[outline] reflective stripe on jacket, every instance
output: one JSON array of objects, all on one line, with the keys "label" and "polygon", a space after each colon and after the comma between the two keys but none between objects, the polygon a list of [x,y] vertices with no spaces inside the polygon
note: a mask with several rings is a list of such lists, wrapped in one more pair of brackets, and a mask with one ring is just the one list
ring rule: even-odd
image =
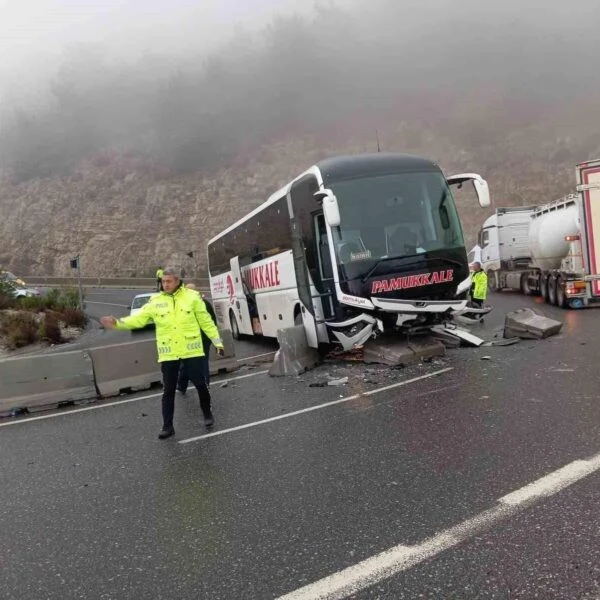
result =
[{"label": "reflective stripe on jacket", "polygon": [[142,328],[154,321],[156,329],[156,340],[158,355],[158,362],[204,356],[204,352],[201,334],[203,331],[216,347],[223,347],[218,330],[207,310],[204,302],[197,292],[187,289],[182,285],[172,294],[161,292],[153,295],[137,314],[118,319],[116,325],[116,329],[125,330]]},{"label": "reflective stripe on jacket", "polygon": [[472,295],[473,298],[479,300],[485,300],[487,295],[488,285],[488,281],[487,274],[482,270],[473,273],[472,278],[474,288]]}]

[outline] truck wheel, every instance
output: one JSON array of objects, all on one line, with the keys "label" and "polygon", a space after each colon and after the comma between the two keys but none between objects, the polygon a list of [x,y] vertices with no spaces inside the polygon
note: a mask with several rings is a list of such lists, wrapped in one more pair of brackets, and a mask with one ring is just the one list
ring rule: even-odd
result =
[{"label": "truck wheel", "polygon": [[488,287],[490,291],[494,292],[498,292],[499,290],[498,288],[497,275],[495,270],[490,270],[487,272],[488,280]]},{"label": "truck wheel", "polygon": [[555,306],[557,305],[557,282],[555,276],[550,276],[547,283],[548,291],[548,303]]},{"label": "truck wheel", "polygon": [[532,294],[532,291],[529,282],[528,274],[527,273],[523,273],[521,277],[520,284],[521,293],[524,295],[528,296]]},{"label": "truck wheel", "polygon": [[566,296],[565,289],[564,285],[565,285],[564,281],[559,277],[556,284],[557,292],[556,290],[557,305],[562,308],[568,308],[568,304]]},{"label": "truck wheel", "polygon": [[549,286],[548,285],[548,277],[541,273],[540,278],[540,294],[544,301],[548,303],[548,290]]},{"label": "truck wheel", "polygon": [[240,339],[240,335],[239,328],[237,321],[233,313],[233,312],[230,311],[230,325],[233,339],[238,340]]}]

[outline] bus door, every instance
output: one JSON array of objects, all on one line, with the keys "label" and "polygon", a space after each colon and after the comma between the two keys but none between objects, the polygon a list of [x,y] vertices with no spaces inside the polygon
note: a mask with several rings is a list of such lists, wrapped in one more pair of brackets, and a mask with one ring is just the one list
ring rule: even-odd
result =
[{"label": "bus door", "polygon": [[[242,275],[238,256],[230,259],[231,276],[232,280],[227,282],[230,302],[237,324],[240,333],[249,335],[262,333],[254,299],[249,292]],[[256,313],[256,323],[252,317],[252,312]],[[258,325],[258,331],[255,330]]]},{"label": "bus door", "polygon": [[326,225],[323,213],[319,213],[314,216],[314,222],[318,252],[318,259],[319,267],[318,271],[320,282],[315,282],[322,295],[322,304],[325,319],[332,319],[335,315],[335,288],[333,270],[331,259],[330,248],[327,233]]}]

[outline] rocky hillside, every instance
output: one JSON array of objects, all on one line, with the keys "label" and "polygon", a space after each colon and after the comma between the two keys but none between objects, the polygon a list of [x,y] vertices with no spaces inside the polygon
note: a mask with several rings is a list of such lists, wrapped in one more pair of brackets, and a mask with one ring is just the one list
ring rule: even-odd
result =
[{"label": "rocky hillside", "polygon": [[[251,150],[224,168],[177,177],[158,164],[150,164],[134,156],[104,154],[82,164],[66,176],[12,183],[6,176],[0,186],[0,264],[16,272],[26,274],[64,275],[69,273],[69,258],[80,252],[83,273],[90,276],[138,276],[150,274],[159,263],[184,264],[188,270],[201,273],[206,267],[205,251],[207,239],[265,200],[272,192],[313,162],[328,155],[372,151],[376,148],[374,129],[366,120],[360,127],[346,123],[317,137],[291,137]],[[477,171],[489,180],[494,206],[532,204],[556,198],[574,188],[574,167],[577,162],[600,156],[600,130],[597,105],[573,107],[558,120],[533,122],[511,130],[504,128],[502,122],[465,116],[462,121],[455,118],[451,124],[441,121],[429,128],[415,127],[387,115],[387,127],[379,133],[382,149],[427,155],[438,160],[445,172]],[[472,196],[458,197],[459,207],[469,244],[474,241],[478,227],[488,213],[478,208]],[[192,250],[195,255],[193,261],[184,255]]]}]

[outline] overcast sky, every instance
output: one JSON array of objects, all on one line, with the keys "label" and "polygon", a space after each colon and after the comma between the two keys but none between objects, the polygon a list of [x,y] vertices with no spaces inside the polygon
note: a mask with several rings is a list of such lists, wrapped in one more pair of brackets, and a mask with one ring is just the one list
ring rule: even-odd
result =
[{"label": "overcast sky", "polygon": [[64,48],[76,43],[94,43],[107,49],[107,56],[129,59],[149,50],[159,53],[171,53],[192,49],[214,47],[220,38],[228,35],[237,23],[251,27],[268,22],[276,12],[285,12],[311,3],[297,0],[0,0],[0,91],[6,91],[6,86],[27,86],[50,76],[59,61]]}]

